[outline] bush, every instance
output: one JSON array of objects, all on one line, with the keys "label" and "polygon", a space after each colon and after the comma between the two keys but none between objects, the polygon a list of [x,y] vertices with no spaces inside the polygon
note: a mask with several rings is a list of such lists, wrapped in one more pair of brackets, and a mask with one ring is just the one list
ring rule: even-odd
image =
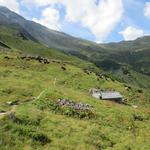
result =
[{"label": "bush", "polygon": [[77,110],[73,108],[65,106],[62,106],[58,105],[55,101],[43,100],[39,99],[41,100],[38,100],[35,102],[34,103],[38,108],[42,110],[47,109],[53,111],[53,112],[58,113],[72,117],[76,117],[82,119],[82,118],[86,118],[88,119],[93,118],[95,117],[95,113],[91,110],[90,109],[88,110]]},{"label": "bush", "polygon": [[136,113],[134,113],[133,116],[134,121],[141,121],[148,120],[148,118],[142,114]]},{"label": "bush", "polygon": [[48,137],[47,135],[42,132],[40,132],[34,129],[31,128],[33,127],[27,126],[15,126],[13,130],[14,133],[18,133],[19,136],[21,136],[32,139],[32,140],[40,143],[40,144],[44,145],[51,142],[51,141]]},{"label": "bush", "polygon": [[42,100],[40,99],[34,102],[34,103],[37,107],[38,109],[42,110],[46,109],[50,109],[54,111],[57,109],[57,105],[53,102],[46,100]]},{"label": "bush", "polygon": [[18,124],[31,125],[37,126],[40,125],[40,122],[42,118],[40,117],[42,116],[37,116],[34,118],[27,115],[22,115],[24,114],[19,115],[21,114],[17,115],[15,113],[11,113],[9,116],[10,120],[11,120],[16,123]]},{"label": "bush", "polygon": [[32,135],[31,136],[33,140],[39,142],[43,145],[44,145],[51,142],[51,141],[48,137],[48,136],[42,133],[32,133]]},{"label": "bush", "polygon": [[[3,130],[3,133],[11,133],[10,135],[14,135],[12,136],[16,138],[19,137],[23,142],[23,140],[30,139],[34,142],[38,142],[39,144],[44,145],[51,142],[50,138],[42,131],[38,128],[41,126],[35,126],[34,124],[28,123],[27,124],[27,120],[23,120],[19,118],[18,119],[14,113],[12,113],[9,117],[5,117],[2,121],[0,125],[1,125],[1,129]],[[4,138],[5,143],[6,142]],[[7,136],[9,137],[9,135]]]},{"label": "bush", "polygon": [[72,108],[60,106],[59,105],[61,113],[68,116],[72,117],[76,117],[81,119],[84,118],[91,119],[89,118],[94,118],[95,116],[94,112],[93,112],[90,110],[83,110],[85,111],[81,110],[77,110]]},{"label": "bush", "polygon": [[89,140],[90,145],[91,144],[98,149],[101,149],[99,150],[104,149],[112,148],[116,143],[116,142],[112,140],[114,139],[112,139],[107,135],[103,133],[102,133],[98,130],[97,129],[93,129],[89,136],[90,137]]}]

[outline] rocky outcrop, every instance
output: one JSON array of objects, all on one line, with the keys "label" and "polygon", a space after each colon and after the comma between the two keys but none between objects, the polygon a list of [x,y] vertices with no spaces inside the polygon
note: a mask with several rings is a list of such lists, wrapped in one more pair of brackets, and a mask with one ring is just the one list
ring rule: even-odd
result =
[{"label": "rocky outcrop", "polygon": [[93,107],[90,105],[89,104],[77,103],[71,100],[65,99],[58,99],[57,104],[61,106],[64,106],[72,108],[76,110],[84,110],[84,111],[92,109]]}]

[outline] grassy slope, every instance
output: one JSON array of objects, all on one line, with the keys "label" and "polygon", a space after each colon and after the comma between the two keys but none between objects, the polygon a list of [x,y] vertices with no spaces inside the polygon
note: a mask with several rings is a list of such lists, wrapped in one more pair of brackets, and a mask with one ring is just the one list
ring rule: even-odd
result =
[{"label": "grassy slope", "polygon": [[[114,82],[109,79],[101,79],[97,80],[97,76],[93,73],[87,74],[83,72],[83,70],[69,63],[65,63],[66,70],[61,69],[61,64],[52,62],[47,65],[41,64],[36,61],[30,61],[20,60],[16,58],[16,53],[6,51],[0,53],[0,90],[1,110],[11,110],[15,111],[15,117],[20,121],[16,121],[11,118],[6,116],[0,120],[1,122],[0,133],[1,149],[52,149],[56,150],[67,149],[81,150],[112,149],[116,150],[131,149],[148,150],[150,146],[149,141],[150,137],[149,132],[149,125],[150,120],[148,94],[146,97],[146,93],[138,93],[136,89],[132,88],[130,91],[126,91],[123,84],[116,81]],[[52,103],[59,98],[67,98],[94,106],[93,111],[96,117],[89,119],[81,119],[73,115],[69,115],[69,112],[60,113],[58,110],[53,110],[53,108],[49,107],[49,103]],[[131,107],[118,104],[106,101],[99,101],[93,98],[89,95],[88,90],[93,87],[100,87],[106,89],[114,89],[121,92],[128,100],[128,102],[139,106],[138,110]],[[20,104],[14,108],[12,106],[8,106],[5,102],[10,101],[14,101],[19,99]],[[48,138],[49,140],[45,145],[40,138]],[[43,91],[44,91],[39,100],[35,98]],[[5,55],[14,58],[9,60],[5,59]],[[57,84],[53,84],[55,80]]]}]

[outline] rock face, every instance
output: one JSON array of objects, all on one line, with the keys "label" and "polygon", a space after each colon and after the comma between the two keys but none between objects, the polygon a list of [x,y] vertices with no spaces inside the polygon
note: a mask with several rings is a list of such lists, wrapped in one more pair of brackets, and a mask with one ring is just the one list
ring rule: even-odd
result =
[{"label": "rock face", "polygon": [[93,107],[92,106],[88,104],[78,103],[76,103],[70,100],[64,99],[58,99],[57,104],[61,106],[64,106],[72,108],[76,110],[85,110],[83,111],[89,110]]}]

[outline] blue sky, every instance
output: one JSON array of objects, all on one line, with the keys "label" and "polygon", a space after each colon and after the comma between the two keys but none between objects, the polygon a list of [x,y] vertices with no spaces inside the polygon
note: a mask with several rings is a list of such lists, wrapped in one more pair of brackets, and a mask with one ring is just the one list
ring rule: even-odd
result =
[{"label": "blue sky", "polygon": [[35,21],[44,25],[51,29],[52,29],[64,32],[74,36],[78,37],[97,42],[114,42],[124,40],[133,40],[138,37],[150,34],[150,0],[81,0],[31,0],[0,0],[0,5],[3,5],[16,12],[28,19]]}]

